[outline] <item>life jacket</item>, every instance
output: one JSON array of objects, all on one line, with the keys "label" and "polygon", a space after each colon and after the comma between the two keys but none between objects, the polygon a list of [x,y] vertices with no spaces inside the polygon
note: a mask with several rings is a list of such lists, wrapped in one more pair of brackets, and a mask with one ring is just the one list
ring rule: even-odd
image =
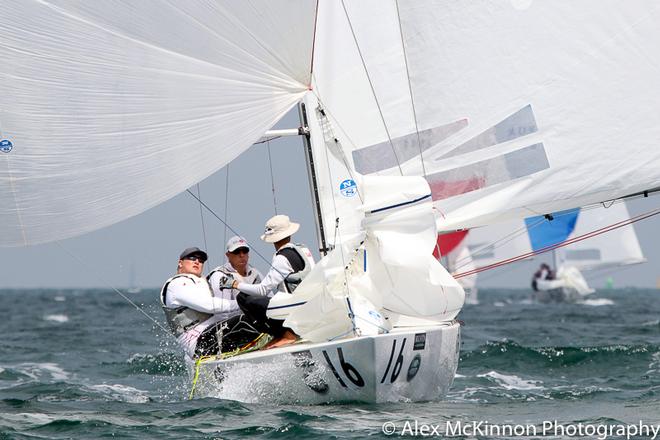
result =
[{"label": "life jacket", "polygon": [[276,253],[276,255],[283,255],[288,261],[293,269],[292,273],[288,275],[280,285],[279,290],[292,293],[302,281],[309,273],[315,264],[311,253],[309,249],[303,245],[299,244],[289,243],[280,248]]},{"label": "life jacket", "polygon": [[177,337],[184,333],[198,324],[213,316],[207,313],[202,312],[183,306],[172,308],[166,306],[166,299],[167,289],[170,283],[177,278],[184,277],[189,279],[195,284],[202,282],[206,282],[204,279],[187,274],[177,274],[166,281],[160,293],[161,304],[168,324],[173,334]]}]

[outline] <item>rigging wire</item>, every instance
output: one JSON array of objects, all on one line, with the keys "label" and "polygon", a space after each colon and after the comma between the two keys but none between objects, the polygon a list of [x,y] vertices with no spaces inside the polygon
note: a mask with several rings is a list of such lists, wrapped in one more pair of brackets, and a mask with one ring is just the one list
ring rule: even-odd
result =
[{"label": "rigging wire", "polygon": [[[233,228],[214,211],[205,203],[200,199],[192,192],[188,188],[187,193],[197,200],[205,209],[209,212],[219,221],[225,226],[225,230],[229,230],[235,235],[241,235]],[[272,268],[270,260],[268,260],[252,246],[250,246],[250,252],[254,253],[262,259],[265,263],[269,265],[269,268]],[[249,240],[247,244],[250,244]]]},{"label": "rigging wire", "polygon": [[[224,210],[225,218],[228,218],[228,207],[229,185],[229,162],[226,166],[225,193],[225,203]],[[227,230],[228,226],[225,222],[221,220],[225,227],[224,228],[223,239],[223,243],[227,243]],[[217,215],[215,216],[219,219]],[[211,210],[208,207],[206,208]],[[200,203],[202,203],[200,199]],[[211,211],[214,215],[213,211]]]},{"label": "rigging wire", "polygon": [[[91,273],[98,279],[135,308],[166,334],[175,339],[174,335],[158,321],[146,312],[138,305],[110,283],[99,274],[91,270],[87,273]],[[83,267],[92,268],[87,264],[83,260],[63,246],[59,240],[54,242],[67,254],[79,263]]]},{"label": "rigging wire", "polygon": [[[199,205],[201,224],[202,232],[204,245],[204,249],[208,250],[207,238],[206,233],[205,225],[203,211],[201,204]],[[200,185],[198,182],[196,186],[198,197],[201,201],[201,194]]]},{"label": "rigging wire", "polygon": [[423,174],[426,179],[427,175],[424,161],[422,145],[419,130],[414,98],[412,88],[412,84],[410,78],[409,68],[405,43],[403,33],[399,8],[399,1],[395,0],[395,4],[396,8],[402,47],[404,57],[404,61],[406,69],[406,75],[413,114],[415,124],[415,128],[419,150]]},{"label": "rigging wire", "polygon": [[268,155],[268,162],[270,171],[271,185],[272,195],[274,207],[275,215],[277,215],[278,211],[275,186],[273,169],[272,164],[271,150],[270,143],[270,139],[266,142],[266,146]]},{"label": "rigging wire", "polygon": [[342,0],[342,6],[354,41],[366,75],[377,107],[390,145],[392,149],[400,174],[403,176],[402,168],[387,125],[371,78],[368,71],[362,52],[358,43],[356,35],[345,5],[344,0]]},{"label": "rigging wire", "polygon": [[610,225],[573,238],[560,243],[553,244],[537,250],[523,254],[472,270],[452,275],[457,279],[518,261],[562,247],[617,229],[656,215],[660,213],[660,207],[656,209],[640,215]]}]

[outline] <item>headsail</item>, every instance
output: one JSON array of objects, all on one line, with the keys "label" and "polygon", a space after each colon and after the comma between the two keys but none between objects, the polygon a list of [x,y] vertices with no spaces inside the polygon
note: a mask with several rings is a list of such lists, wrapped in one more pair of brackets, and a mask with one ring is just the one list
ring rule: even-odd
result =
[{"label": "headsail", "polygon": [[[610,269],[615,267],[646,262],[641,249],[633,225],[627,225],[618,229],[557,249],[557,259],[559,264],[578,268],[580,270],[591,270]],[[576,237],[620,222],[624,222],[630,218],[625,202],[620,202],[607,208],[603,207],[581,211],[572,236]]]},{"label": "headsail", "polygon": [[305,0],[268,0],[201,2],[148,1],[144,2],[122,1],[107,2],[11,0],[3,2],[0,27],[0,93],[0,140],[13,147],[0,150],[0,205],[0,246],[20,246],[62,239],[110,225],[159,204],[216,171],[244,151],[292,107],[309,88],[316,4]]},{"label": "headsail", "polygon": [[441,3],[430,1],[346,1],[320,3],[314,81],[315,89],[342,145],[352,150],[348,156],[358,172],[386,175],[426,175],[442,216],[438,225],[445,230],[466,228],[574,208],[660,186],[660,127],[655,116],[660,110],[660,86],[657,73],[660,61],[651,55],[658,51],[660,5],[638,0],[626,3],[625,12],[617,1],[571,1],[529,2],[524,8],[516,1]]}]

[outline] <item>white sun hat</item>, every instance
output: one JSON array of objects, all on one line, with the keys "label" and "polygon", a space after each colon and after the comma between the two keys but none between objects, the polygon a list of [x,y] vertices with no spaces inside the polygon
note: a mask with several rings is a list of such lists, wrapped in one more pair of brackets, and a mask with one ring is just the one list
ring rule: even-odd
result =
[{"label": "white sun hat", "polygon": [[279,241],[294,234],[299,229],[300,225],[294,222],[291,222],[288,216],[284,215],[276,215],[266,222],[264,234],[260,237],[264,242],[273,243]]}]

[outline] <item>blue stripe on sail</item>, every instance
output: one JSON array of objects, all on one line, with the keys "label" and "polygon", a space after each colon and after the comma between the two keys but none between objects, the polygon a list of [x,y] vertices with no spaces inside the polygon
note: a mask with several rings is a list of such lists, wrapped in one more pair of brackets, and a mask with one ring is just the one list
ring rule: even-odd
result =
[{"label": "blue stripe on sail", "polygon": [[431,197],[431,193],[427,195],[423,196],[416,199],[388,206],[381,208],[376,209],[369,212],[371,214],[384,211],[386,210],[395,208],[412,204],[416,203],[427,198]]},{"label": "blue stripe on sail", "polygon": [[268,307],[267,311],[268,310],[273,310],[280,309],[284,308],[295,307],[306,304],[306,302],[297,302],[299,303],[295,303],[287,305],[271,307]]},{"label": "blue stripe on sail", "polygon": [[553,215],[553,220],[548,220],[541,216],[526,218],[525,221],[533,251],[536,251],[546,247],[564,242],[574,230],[580,209],[574,209],[560,212]]}]

